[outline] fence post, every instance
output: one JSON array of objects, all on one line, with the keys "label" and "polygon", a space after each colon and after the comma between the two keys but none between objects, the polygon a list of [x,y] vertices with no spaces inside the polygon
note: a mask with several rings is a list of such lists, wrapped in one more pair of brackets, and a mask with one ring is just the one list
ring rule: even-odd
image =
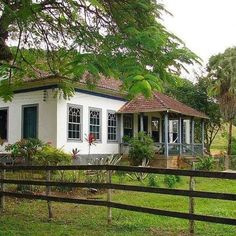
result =
[{"label": "fence post", "polygon": [[[195,201],[193,196],[192,198],[190,195],[189,200],[189,212],[190,214],[194,214]],[[195,189],[195,180],[193,176],[190,176],[189,185],[189,189],[190,191],[194,191]],[[190,235],[194,235],[194,230],[195,224],[194,220],[190,219],[189,222],[189,229]],[[192,166],[192,170],[195,170],[195,164],[193,161]]]},{"label": "fence post", "polygon": [[[4,194],[1,194],[0,199],[0,211],[3,212],[5,208],[5,198]],[[4,168],[1,170],[1,179],[5,179],[5,175],[6,171]],[[1,183],[1,191],[5,191],[5,184],[3,183]]]},{"label": "fence post", "polygon": [[[53,217],[51,202],[52,201],[47,201],[48,211],[49,219],[50,221]],[[51,180],[51,171],[49,170],[47,170],[46,176],[46,180],[49,181]],[[48,186],[47,184],[46,189],[46,196],[49,196],[51,193],[51,186]]]},{"label": "fence post", "polygon": [[[108,224],[111,224],[112,218],[112,210],[110,206],[108,206],[107,211],[107,218]],[[113,171],[109,170],[107,172],[107,183],[110,184],[111,184],[111,180],[112,172]],[[111,190],[109,187],[107,190],[107,202],[111,202]]]}]

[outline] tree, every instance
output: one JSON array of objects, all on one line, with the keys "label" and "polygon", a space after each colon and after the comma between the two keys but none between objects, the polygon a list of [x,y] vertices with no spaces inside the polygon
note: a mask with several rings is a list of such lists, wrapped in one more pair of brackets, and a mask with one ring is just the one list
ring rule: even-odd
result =
[{"label": "tree", "polygon": [[[198,80],[196,84],[193,84],[190,80],[180,79],[175,86],[168,85],[166,88],[166,93],[170,95],[176,99],[193,108],[205,113],[210,119],[205,121],[205,139],[204,141],[206,149],[210,153],[211,146],[216,136],[221,129],[223,129],[223,124],[222,117],[220,112],[219,105],[208,93],[208,90],[211,85],[211,81],[208,77],[204,76],[198,76]],[[196,139],[201,142],[201,127],[196,123],[195,131]]]},{"label": "tree", "polygon": [[212,86],[210,92],[216,97],[219,102],[221,112],[223,117],[226,122],[229,122],[228,141],[227,155],[230,156],[232,151],[232,130],[233,122],[236,116],[236,47],[226,49],[224,53],[220,53],[217,55],[211,57],[208,64],[208,68],[209,76],[212,80]]},{"label": "tree", "polygon": [[123,1],[111,0],[39,0],[35,1],[27,0],[18,1],[10,0],[0,0],[0,78],[0,96],[9,101],[13,94],[13,90],[21,84],[24,77],[34,78],[50,76],[61,78],[63,91],[70,94],[70,88],[73,89],[74,82],[78,81],[85,72],[89,72],[92,83],[96,83],[101,73],[106,76],[112,76],[123,80],[124,87],[131,95],[143,92],[147,96],[151,95],[151,89],[160,89],[163,81],[169,81],[179,74],[185,63],[189,64],[198,60],[195,54],[188,50],[180,39],[167,31],[160,21],[162,14],[167,12],[162,4],[157,3],[156,0],[127,0]]}]

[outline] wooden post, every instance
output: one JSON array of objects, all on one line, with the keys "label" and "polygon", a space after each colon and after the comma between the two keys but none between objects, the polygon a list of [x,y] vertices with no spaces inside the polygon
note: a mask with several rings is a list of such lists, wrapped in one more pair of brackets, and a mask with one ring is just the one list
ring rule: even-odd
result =
[{"label": "wooden post", "polygon": [[[51,202],[49,201],[47,201],[48,209],[49,220],[51,220],[53,217]],[[46,196],[49,196],[51,193],[51,186],[46,186]],[[47,176],[46,180],[49,181],[51,180],[51,171],[49,170],[47,170]]]},{"label": "wooden post", "polygon": [[[3,212],[5,208],[5,197],[2,193],[0,196],[0,211]],[[3,169],[1,171],[1,179],[5,179],[5,175],[6,171],[7,170]],[[5,184],[3,183],[1,183],[1,191],[5,191]]]},{"label": "wooden post", "polygon": [[[112,211],[111,207],[108,206],[107,211],[107,220],[108,224],[111,224],[112,220]],[[107,172],[107,183],[111,184],[111,180],[112,172],[113,171],[109,170]],[[108,188],[107,191],[107,202],[111,202],[111,189]]]},{"label": "wooden post", "polygon": [[[194,212],[195,202],[193,197],[189,197],[189,212],[190,214],[194,214]],[[194,220],[191,220],[190,218],[189,223],[189,229],[190,235],[194,235],[194,232],[195,224]],[[189,189],[190,191],[194,191],[195,187],[195,181],[194,177],[190,176],[189,185]],[[195,164],[193,161],[192,166],[192,170],[195,170]]]}]

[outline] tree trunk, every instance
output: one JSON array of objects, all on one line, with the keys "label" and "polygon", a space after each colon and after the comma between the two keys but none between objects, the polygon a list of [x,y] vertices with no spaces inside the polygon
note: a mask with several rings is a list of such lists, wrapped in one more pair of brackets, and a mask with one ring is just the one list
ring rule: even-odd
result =
[{"label": "tree trunk", "polygon": [[232,152],[232,132],[233,122],[232,119],[229,123],[229,129],[228,138],[228,142],[227,155],[229,155],[230,156]]},{"label": "tree trunk", "polygon": [[232,134],[233,120],[230,120],[229,123],[228,138],[228,144],[227,151],[227,155],[225,159],[225,169],[229,169],[230,165],[230,158],[232,151]]},{"label": "tree trunk", "polygon": [[8,62],[13,59],[13,56],[9,47],[6,43],[6,42],[8,38],[8,29],[11,23],[12,19],[12,15],[7,8],[8,7],[4,7],[2,15],[0,18],[0,60],[6,61]]}]

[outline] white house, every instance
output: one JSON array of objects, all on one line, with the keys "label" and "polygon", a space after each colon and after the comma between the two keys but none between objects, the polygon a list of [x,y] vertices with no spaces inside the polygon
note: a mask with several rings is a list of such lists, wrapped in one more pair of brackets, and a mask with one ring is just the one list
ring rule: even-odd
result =
[{"label": "white house", "polygon": [[[85,158],[88,154],[89,145],[86,138],[89,134],[93,134],[96,139],[96,145],[91,147],[91,153],[90,157],[112,154],[116,154],[125,152],[125,146],[123,143],[123,136],[132,136],[137,134],[141,130],[151,135],[156,143],[158,154],[167,160],[171,156],[183,155],[189,153],[193,155],[198,151],[202,152],[203,148],[203,142],[196,144],[194,138],[194,120],[201,120],[204,131],[204,121],[207,117],[202,113],[195,110],[161,93],[154,93],[153,98],[145,99],[142,95],[128,102],[120,91],[121,82],[117,80],[101,78],[95,90],[89,90],[83,82],[78,83],[74,96],[69,99],[65,99],[57,93],[60,85],[60,81],[54,78],[46,78],[48,79],[27,82],[25,86],[15,91],[14,97],[11,102],[5,102],[0,99],[0,136],[5,142],[5,144],[16,142],[23,138],[38,138],[45,142],[49,142],[53,145],[59,148],[63,148],[66,152],[70,152],[75,148],[80,149],[80,155]],[[4,147],[0,151],[4,151]]]}]

